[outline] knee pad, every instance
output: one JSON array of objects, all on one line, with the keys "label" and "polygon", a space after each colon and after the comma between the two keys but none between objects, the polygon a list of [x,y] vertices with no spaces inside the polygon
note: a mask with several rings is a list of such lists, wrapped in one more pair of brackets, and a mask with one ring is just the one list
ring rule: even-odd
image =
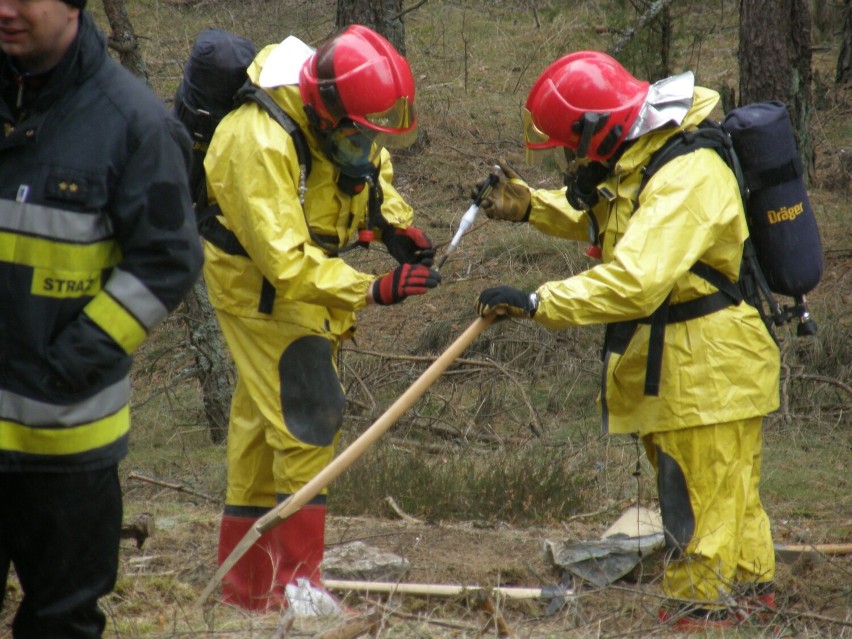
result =
[{"label": "knee pad", "polygon": [[667,549],[673,552],[674,557],[680,557],[692,538],[695,528],[695,519],[683,470],[675,459],[656,446],[658,495],[661,507],[661,514],[663,522]]},{"label": "knee pad", "polygon": [[332,341],[318,336],[306,336],[295,340],[286,348],[279,361],[280,394],[282,410],[286,427],[294,437],[307,444],[317,446],[330,446],[342,425],[345,398],[337,372],[334,367]]}]

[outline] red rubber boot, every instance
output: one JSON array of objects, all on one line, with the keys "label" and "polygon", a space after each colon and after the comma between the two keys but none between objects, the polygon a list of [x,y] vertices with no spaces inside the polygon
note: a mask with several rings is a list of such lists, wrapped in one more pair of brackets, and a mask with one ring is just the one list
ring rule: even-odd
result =
[{"label": "red rubber boot", "polygon": [[[284,601],[283,587],[276,588],[274,581],[274,567],[279,561],[280,552],[271,538],[271,534],[267,533],[254,543],[224,577],[222,581],[222,601],[248,610],[261,612],[280,607]],[[222,515],[218,551],[218,562],[220,566],[256,522],[257,518],[227,515]]]},{"label": "red rubber boot", "polygon": [[[323,557],[326,506],[309,504],[261,536],[225,576],[222,583],[224,602],[254,611],[265,611],[288,607],[285,591],[287,584],[294,584],[298,578],[306,578],[317,588],[321,588],[321,574],[320,567]],[[257,520],[251,517],[224,515],[221,522],[218,557],[219,565],[225,560]]]},{"label": "red rubber boot", "polygon": [[740,622],[755,621],[761,624],[765,624],[769,622],[775,614],[777,610],[776,596],[774,590],[769,590],[764,592],[756,592],[737,600],[738,607],[737,612],[737,617]]},{"label": "red rubber boot", "polygon": [[327,509],[326,505],[308,504],[267,533],[274,537],[275,542],[280,551],[280,561],[276,573],[277,581],[282,584],[294,583],[298,577],[306,578],[316,587],[321,587],[321,565],[323,558],[325,525]]}]

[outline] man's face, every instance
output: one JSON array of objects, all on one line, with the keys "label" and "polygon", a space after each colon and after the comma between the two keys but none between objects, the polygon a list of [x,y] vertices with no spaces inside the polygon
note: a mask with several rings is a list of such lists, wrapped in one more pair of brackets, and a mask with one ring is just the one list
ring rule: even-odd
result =
[{"label": "man's face", "polygon": [[33,73],[37,73],[49,70],[58,63],[73,41],[77,33],[79,9],[71,6],[60,0],[0,0],[0,47],[8,55],[15,58],[17,65],[21,70]]}]

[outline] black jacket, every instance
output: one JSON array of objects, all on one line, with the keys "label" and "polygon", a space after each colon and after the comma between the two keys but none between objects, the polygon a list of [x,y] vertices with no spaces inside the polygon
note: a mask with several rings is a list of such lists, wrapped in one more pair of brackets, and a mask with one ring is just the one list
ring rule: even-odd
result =
[{"label": "black jacket", "polygon": [[0,51],[0,286],[0,470],[94,468],[114,463],[126,453],[129,424],[129,376],[132,354],[158,322],[177,306],[197,278],[202,260],[187,181],[191,142],[180,124],[148,88],[108,56],[105,39],[86,12],[81,12],[79,36],[58,66],[44,78],[20,77],[11,61]]}]

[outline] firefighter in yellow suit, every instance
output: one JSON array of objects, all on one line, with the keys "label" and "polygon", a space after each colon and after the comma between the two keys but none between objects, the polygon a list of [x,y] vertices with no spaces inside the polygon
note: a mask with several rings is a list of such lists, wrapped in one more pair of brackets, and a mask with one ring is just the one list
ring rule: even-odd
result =
[{"label": "firefighter in yellow suit", "polygon": [[[261,50],[248,74],[297,124],[302,135],[292,137],[256,103],[246,103],[225,117],[218,126],[205,159],[208,193],[220,209],[219,230],[238,242],[221,242],[205,235],[205,279],[211,301],[238,372],[229,421],[227,494],[219,541],[219,559],[222,563],[258,518],[309,482],[333,457],[342,424],[345,399],[334,361],[342,341],[352,336],[357,311],[371,303],[394,304],[435,287],[441,276],[430,268],[435,249],[422,230],[412,225],[412,209],[392,186],[393,171],[386,145],[410,143],[415,137],[414,82],[408,63],[384,38],[369,29],[354,24],[313,50],[293,36]],[[321,594],[320,564],[323,556],[326,498],[326,491],[260,539],[223,579],[224,601],[252,610],[265,610],[288,606],[286,588],[302,579]],[[401,265],[381,277],[356,270],[341,257],[344,250],[379,238]],[[310,169],[295,150],[300,138],[308,145]]]},{"label": "firefighter in yellow suit", "polygon": [[[696,127],[718,105],[718,93],[695,85],[689,72],[650,85],[633,77],[615,59],[598,52],[580,51],[554,61],[533,84],[526,105],[526,149],[553,151],[565,176],[566,187],[560,190],[532,190],[509,166],[483,208],[492,219],[527,222],[548,235],[591,242],[590,252],[603,262],[570,278],[545,283],[532,293],[501,285],[482,291],[476,305],[482,315],[497,311],[531,319],[551,329],[603,323],[607,329],[600,401],[604,431],[622,434],[639,433],[655,471],[670,558],[662,583],[663,593],[674,599],[700,603],[698,609],[666,606],[659,616],[684,631],[732,624],[728,602],[738,595],[756,606],[773,606],[774,553],[769,521],[759,498],[763,416],[779,407],[779,350],[755,308],[736,299],[730,283],[737,281],[747,228],[736,178],[716,151],[705,147],[672,159],[649,178],[637,199],[648,158],[675,134]],[[667,301],[668,323],[648,320]],[[706,271],[715,272],[720,289],[710,283]]]}]

